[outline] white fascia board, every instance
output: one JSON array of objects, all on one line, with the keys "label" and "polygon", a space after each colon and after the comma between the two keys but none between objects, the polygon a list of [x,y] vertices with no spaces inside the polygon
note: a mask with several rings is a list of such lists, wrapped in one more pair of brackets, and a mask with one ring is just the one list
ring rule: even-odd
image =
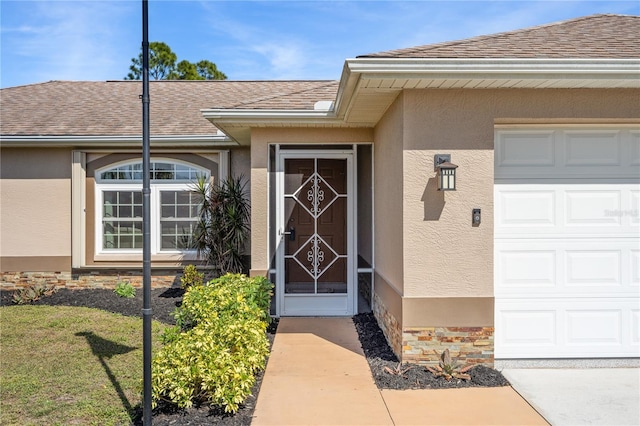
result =
[{"label": "white fascia board", "polygon": [[283,110],[265,109],[261,110],[251,109],[201,109],[201,112],[205,118],[215,123],[254,124],[254,125],[265,124],[290,123],[325,123],[333,121],[338,122],[333,109],[327,110]]},{"label": "white fascia board", "polygon": [[507,59],[478,59],[474,58],[460,59],[428,58],[357,58],[346,60],[345,70],[370,78],[397,78],[401,76],[412,78],[464,78],[503,79],[507,78],[554,79],[564,78],[603,79],[611,78],[618,79],[636,79],[640,82],[640,59],[541,59],[537,58]]},{"label": "white fascia board", "polygon": [[[73,146],[74,147],[126,147],[141,146],[142,140],[142,135],[100,136],[58,136],[36,135],[0,135],[0,144],[5,147],[23,147],[27,146],[34,147],[42,146],[59,147]],[[153,147],[168,147],[173,148],[183,146],[187,146],[191,147],[198,146],[204,147],[219,146],[236,146],[239,144],[227,136],[223,134],[217,135],[191,135],[169,136],[150,136],[150,141]]]}]

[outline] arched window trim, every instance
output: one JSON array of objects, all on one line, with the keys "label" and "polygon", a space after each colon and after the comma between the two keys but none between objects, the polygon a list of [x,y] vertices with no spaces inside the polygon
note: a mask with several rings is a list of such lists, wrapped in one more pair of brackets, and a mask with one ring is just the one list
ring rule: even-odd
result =
[{"label": "arched window trim", "polygon": [[[153,157],[150,161],[151,183],[169,183],[192,182],[201,176],[206,179],[210,178],[210,171],[200,166],[184,161],[175,159],[160,157]],[[120,162],[112,163],[95,171],[95,179],[96,183],[105,184],[137,183],[142,183],[142,160],[125,160]],[[135,166],[129,171],[122,171],[122,173],[133,173],[137,178],[126,178],[106,179],[102,175],[111,171],[116,172],[120,169],[129,166]],[[174,177],[169,179],[165,178],[155,178],[162,173],[166,173],[171,171],[162,168],[157,165],[171,165]],[[184,176],[185,172],[189,177],[178,178],[181,173]]]}]

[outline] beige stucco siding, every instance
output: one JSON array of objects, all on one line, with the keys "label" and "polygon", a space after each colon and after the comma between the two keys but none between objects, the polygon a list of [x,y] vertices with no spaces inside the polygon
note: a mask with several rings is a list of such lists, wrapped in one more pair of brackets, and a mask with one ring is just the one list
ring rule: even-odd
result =
[{"label": "beige stucco siding", "polygon": [[388,285],[393,287],[397,293],[403,294],[403,279],[405,263],[403,259],[403,179],[403,161],[402,144],[404,132],[403,121],[403,104],[402,96],[390,108],[375,129],[374,152],[374,179],[375,265],[377,274],[381,276]]},{"label": "beige stucco siding", "polygon": [[[459,150],[437,149],[433,150],[404,150],[404,198],[402,203],[404,212],[404,297],[424,296],[435,297],[456,295],[465,296],[492,296],[492,271],[493,233],[492,212],[493,176],[493,152],[489,150]],[[436,153],[451,153],[453,162],[458,165],[457,191],[438,191],[433,166],[433,158]],[[472,208],[481,208],[484,220],[479,227],[471,227]],[[478,173],[484,179],[474,179],[474,173]]]},{"label": "beige stucco siding", "polygon": [[298,128],[253,128],[252,132],[251,147],[251,204],[252,212],[251,227],[252,231],[251,248],[251,273],[263,275],[269,269],[268,248],[268,214],[269,203],[267,166],[269,144],[337,144],[370,143],[373,139],[373,133],[371,129],[354,128],[344,129],[320,128],[316,129]]},{"label": "beige stucco siding", "polygon": [[64,149],[6,149],[1,150],[0,181],[0,257],[10,262],[7,258],[25,257],[40,258],[46,257],[67,259],[70,263],[71,249],[71,151]]},{"label": "beige stucco siding", "polygon": [[[409,90],[403,96],[403,175],[404,297],[481,297],[493,295],[493,151],[494,127],[496,122],[526,123],[541,122],[564,123],[632,119],[640,117],[640,90],[558,90]],[[457,191],[443,193],[435,190],[433,156],[438,153],[451,153],[453,163],[459,164]],[[478,227],[471,227],[472,208],[482,208],[482,224]],[[377,168],[376,179],[382,179]],[[376,145],[383,141],[376,137]],[[392,109],[386,115],[394,114]]]}]

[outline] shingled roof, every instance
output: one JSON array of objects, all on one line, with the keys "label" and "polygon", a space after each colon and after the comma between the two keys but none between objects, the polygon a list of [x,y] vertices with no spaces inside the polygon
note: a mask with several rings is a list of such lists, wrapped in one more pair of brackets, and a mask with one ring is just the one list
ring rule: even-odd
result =
[{"label": "shingled roof", "polygon": [[[4,136],[25,136],[29,135],[46,136],[116,136],[141,134],[141,102],[139,96],[142,90],[141,82],[127,81],[87,82],[69,81],[53,81],[44,83],[0,89],[0,133]],[[215,134],[217,130],[199,111],[204,108],[247,109],[274,109],[278,108],[312,110],[316,101],[334,99],[338,85],[338,81],[150,81],[150,112],[151,132],[154,136]]]},{"label": "shingled roof", "polygon": [[358,56],[360,58],[559,58],[608,58],[613,59],[640,58],[640,43],[638,39],[640,32],[640,16],[605,14],[598,14],[529,28],[460,40],[387,51]]},{"label": "shingled roof", "polygon": [[[346,61],[347,78],[360,79],[360,83],[345,81],[342,96],[354,96],[350,105],[351,119],[359,123],[374,122],[404,86],[396,86],[396,91],[378,91],[373,81],[365,82],[363,71],[355,72],[353,67],[368,65],[353,63],[359,60],[366,63],[369,58],[381,60],[397,68],[399,61],[384,61],[384,59],[421,58],[425,59],[450,58],[461,60],[477,58],[597,59],[640,59],[640,16],[600,14],[519,30],[455,41],[365,55]],[[3,137],[132,136],[141,134],[141,103],[139,98],[142,88],[140,82],[128,81],[85,82],[53,81],[46,83],[0,89],[0,133]],[[334,101],[341,81],[150,81],[151,109],[151,134],[157,136],[215,135],[217,130],[200,110],[223,111],[232,114],[241,114],[246,126],[246,111],[313,111],[317,101]],[[357,108],[358,104],[365,113],[378,107],[375,114],[365,117],[353,113]],[[374,91],[363,94],[344,94],[357,87]],[[455,84],[464,84],[465,79],[454,76]],[[371,93],[385,98],[377,101],[371,98]],[[346,108],[344,98],[335,102]],[[465,78],[479,88],[481,83]],[[587,87],[571,81],[572,87]],[[398,84],[397,76],[393,75],[394,84]],[[414,82],[411,87],[423,87]],[[219,117],[214,120],[222,125]]]}]

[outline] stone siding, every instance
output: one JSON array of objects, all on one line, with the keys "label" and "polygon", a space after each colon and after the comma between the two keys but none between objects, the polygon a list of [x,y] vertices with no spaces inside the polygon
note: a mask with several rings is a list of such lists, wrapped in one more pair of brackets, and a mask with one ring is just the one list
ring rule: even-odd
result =
[{"label": "stone siding", "polygon": [[374,315],[391,348],[398,358],[401,359],[402,351],[402,333],[400,321],[391,314],[387,309],[379,296],[374,291],[373,309]]},{"label": "stone siding", "polygon": [[419,328],[404,328],[402,335],[402,361],[427,365],[437,364],[441,353],[448,348],[452,358],[462,364],[484,364],[488,366],[493,366],[494,360],[494,327],[421,327]]},{"label": "stone siding", "polygon": [[[127,281],[135,287],[141,288],[143,279],[142,271],[136,270],[105,271],[101,270],[86,270],[69,272],[0,272],[0,289],[6,291],[19,289],[35,285],[54,285],[59,288],[79,289],[84,288],[115,288],[118,282]],[[181,269],[177,270],[164,270],[152,271],[151,284],[152,288],[164,288],[180,285]]]}]

